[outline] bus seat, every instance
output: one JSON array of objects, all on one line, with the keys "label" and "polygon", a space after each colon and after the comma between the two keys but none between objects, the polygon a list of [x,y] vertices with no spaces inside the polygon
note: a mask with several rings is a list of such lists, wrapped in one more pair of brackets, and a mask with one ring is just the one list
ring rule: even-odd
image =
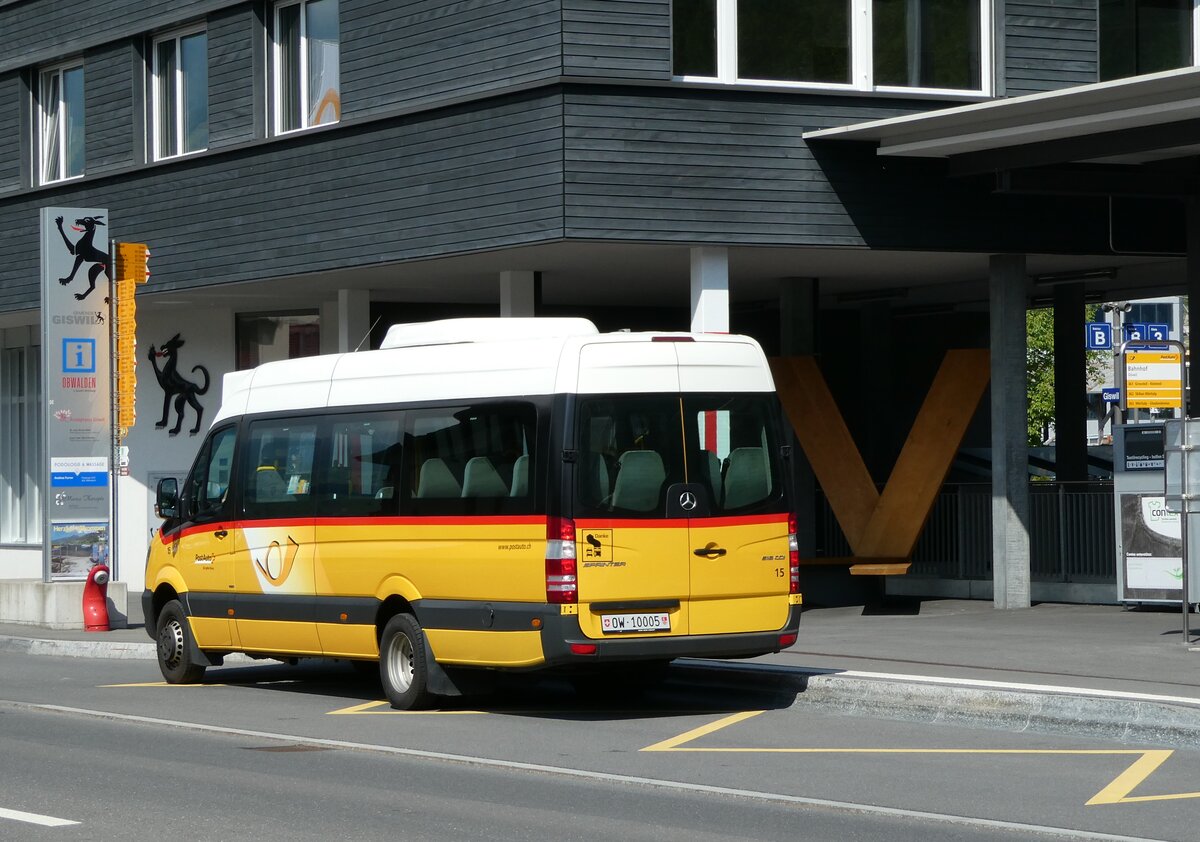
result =
[{"label": "bus seat", "polygon": [[254,503],[273,502],[279,502],[292,499],[287,491],[287,484],[273,465],[264,465],[256,469],[253,479],[253,486],[250,490],[250,498]]},{"label": "bus seat", "polygon": [[580,495],[583,502],[591,506],[607,505],[611,489],[608,468],[603,454],[594,452],[587,452],[581,455],[579,469],[582,473],[579,483]]},{"label": "bus seat", "polygon": [[662,486],[667,477],[660,453],[650,450],[638,450],[624,452],[618,460],[618,471],[612,497],[613,507],[641,511],[649,511],[658,505]]},{"label": "bus seat", "polygon": [[713,500],[718,501],[722,499],[722,470],[721,461],[715,452],[709,450],[705,450],[706,466]]},{"label": "bus seat", "polygon": [[764,450],[759,447],[743,447],[734,449],[729,456],[725,477],[724,508],[729,509],[738,508],[765,499],[770,492],[770,480]]},{"label": "bus seat", "polygon": [[485,456],[478,456],[470,459],[466,464],[461,495],[463,497],[505,497],[509,496],[509,490],[489,458]]},{"label": "bus seat", "polygon": [[461,488],[457,480],[442,459],[436,457],[423,461],[419,472],[416,498],[448,498],[461,496]]},{"label": "bus seat", "polygon": [[515,460],[513,467],[511,497],[523,497],[528,496],[529,492],[528,488],[529,460],[528,454],[523,454]]}]

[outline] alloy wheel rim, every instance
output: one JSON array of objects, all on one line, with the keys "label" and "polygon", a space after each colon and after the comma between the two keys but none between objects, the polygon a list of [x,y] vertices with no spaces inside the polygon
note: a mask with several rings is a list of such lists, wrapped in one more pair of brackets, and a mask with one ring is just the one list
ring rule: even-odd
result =
[{"label": "alloy wheel rim", "polygon": [[183,632],[181,624],[173,619],[164,625],[159,635],[159,656],[164,665],[169,669],[174,669],[181,662],[183,649]]},{"label": "alloy wheel rim", "polygon": [[398,635],[394,642],[389,655],[389,672],[399,692],[405,692],[412,686],[415,669],[412,644],[407,635]]}]

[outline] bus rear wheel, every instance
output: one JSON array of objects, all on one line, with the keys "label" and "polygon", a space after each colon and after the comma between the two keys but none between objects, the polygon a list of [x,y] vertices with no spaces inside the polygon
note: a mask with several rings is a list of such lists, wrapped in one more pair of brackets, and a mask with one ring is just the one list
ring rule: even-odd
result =
[{"label": "bus rear wheel", "polygon": [[416,710],[428,707],[433,699],[428,690],[428,671],[424,633],[415,618],[409,614],[398,614],[390,619],[384,628],[380,643],[380,678],[383,689],[392,707],[399,710]]}]

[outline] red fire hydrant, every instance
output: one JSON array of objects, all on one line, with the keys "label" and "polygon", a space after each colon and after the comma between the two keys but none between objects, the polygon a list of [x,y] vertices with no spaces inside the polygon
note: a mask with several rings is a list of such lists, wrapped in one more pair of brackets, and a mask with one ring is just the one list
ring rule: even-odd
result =
[{"label": "red fire hydrant", "polygon": [[83,594],[83,602],[84,626],[85,630],[90,632],[109,631],[110,627],[107,606],[107,587],[110,577],[110,570],[106,565],[100,564],[91,568],[86,581]]}]

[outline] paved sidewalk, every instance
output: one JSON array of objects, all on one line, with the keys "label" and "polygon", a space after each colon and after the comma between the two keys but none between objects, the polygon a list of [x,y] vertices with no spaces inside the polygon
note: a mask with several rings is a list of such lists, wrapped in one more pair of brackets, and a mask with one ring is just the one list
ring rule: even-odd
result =
[{"label": "paved sidewalk", "polygon": [[[1173,609],[1125,609],[1120,607],[1042,604],[1023,610],[1000,611],[986,601],[893,599],[881,606],[805,610],[797,645],[783,652],[746,662],[683,661],[679,666],[735,680],[741,670],[766,671],[799,691],[798,704],[820,705],[868,715],[990,723],[1004,728],[1062,731],[1173,745],[1200,745],[1200,616],[1190,616],[1192,645],[1183,643],[1181,611]],[[142,627],[95,633],[0,624],[0,650],[78,657],[155,658],[155,646]]]}]

